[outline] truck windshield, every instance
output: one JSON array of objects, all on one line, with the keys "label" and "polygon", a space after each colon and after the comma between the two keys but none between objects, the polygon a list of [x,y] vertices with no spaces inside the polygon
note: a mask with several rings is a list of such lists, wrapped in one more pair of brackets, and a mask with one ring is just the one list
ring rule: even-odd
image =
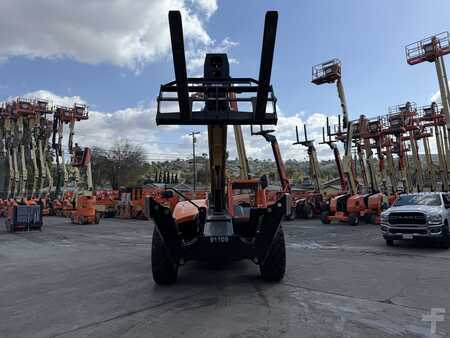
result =
[{"label": "truck windshield", "polygon": [[439,206],[441,205],[441,201],[440,196],[436,194],[437,195],[407,195],[399,196],[396,201],[395,200],[394,206],[418,205],[435,206]]}]

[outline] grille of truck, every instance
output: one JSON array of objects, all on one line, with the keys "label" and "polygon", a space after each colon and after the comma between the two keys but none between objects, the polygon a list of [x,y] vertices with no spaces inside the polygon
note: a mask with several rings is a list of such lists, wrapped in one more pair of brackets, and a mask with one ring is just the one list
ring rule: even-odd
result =
[{"label": "grille of truck", "polygon": [[426,218],[425,214],[417,212],[399,212],[395,213],[391,213],[389,216],[389,223],[395,225],[422,225],[426,224]]}]

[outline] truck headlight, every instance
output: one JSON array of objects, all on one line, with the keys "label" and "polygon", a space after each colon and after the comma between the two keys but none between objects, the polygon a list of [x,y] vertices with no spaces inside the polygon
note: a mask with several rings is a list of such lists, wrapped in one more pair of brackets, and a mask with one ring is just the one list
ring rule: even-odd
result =
[{"label": "truck headlight", "polygon": [[380,222],[386,224],[388,224],[389,219],[389,215],[387,214],[382,213],[381,215]]},{"label": "truck headlight", "polygon": [[441,224],[442,222],[442,216],[439,214],[433,214],[428,216],[428,224]]}]

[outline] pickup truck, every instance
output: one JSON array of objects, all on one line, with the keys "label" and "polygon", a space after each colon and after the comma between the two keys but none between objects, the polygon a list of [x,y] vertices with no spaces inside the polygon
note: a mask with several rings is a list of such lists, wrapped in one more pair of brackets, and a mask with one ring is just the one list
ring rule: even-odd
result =
[{"label": "pickup truck", "polygon": [[404,240],[421,239],[425,238],[434,240],[438,242],[440,247],[444,249],[448,249],[450,245],[450,236],[449,232],[450,216],[450,197],[449,193],[437,192],[426,192],[422,193],[401,194],[395,201],[392,206],[381,214],[380,224],[381,230],[387,246],[394,246],[394,240]]}]

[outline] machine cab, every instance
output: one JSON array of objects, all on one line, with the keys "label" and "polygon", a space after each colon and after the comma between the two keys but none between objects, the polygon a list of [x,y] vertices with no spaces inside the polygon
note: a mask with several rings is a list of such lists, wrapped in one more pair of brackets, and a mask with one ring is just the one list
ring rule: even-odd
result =
[{"label": "machine cab", "polygon": [[267,180],[255,179],[244,180],[240,179],[238,180],[229,180],[227,187],[227,198],[229,214],[233,217],[242,218],[250,218],[250,208],[267,208]]}]

